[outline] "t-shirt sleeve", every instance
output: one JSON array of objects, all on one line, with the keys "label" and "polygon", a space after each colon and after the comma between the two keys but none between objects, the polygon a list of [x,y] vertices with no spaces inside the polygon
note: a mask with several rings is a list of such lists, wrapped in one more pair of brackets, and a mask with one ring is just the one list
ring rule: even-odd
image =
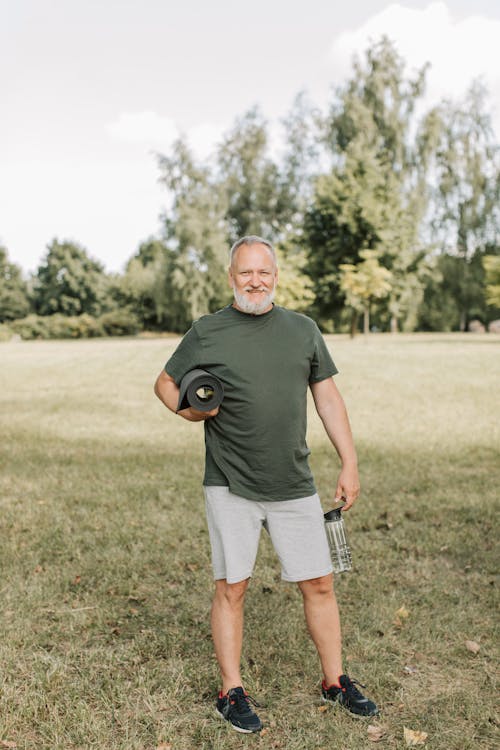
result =
[{"label": "t-shirt sleeve", "polygon": [[338,370],[334,363],[319,329],[315,323],[313,332],[314,344],[314,349],[311,364],[309,383],[314,383],[328,378],[338,373]]},{"label": "t-shirt sleeve", "polygon": [[165,370],[175,381],[178,386],[186,373],[200,365],[201,343],[198,335],[193,326],[184,336],[174,352],[165,365]]}]

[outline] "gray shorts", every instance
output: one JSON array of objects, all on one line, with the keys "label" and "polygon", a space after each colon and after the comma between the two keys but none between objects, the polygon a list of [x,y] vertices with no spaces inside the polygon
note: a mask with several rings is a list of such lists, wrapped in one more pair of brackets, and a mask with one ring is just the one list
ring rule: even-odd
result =
[{"label": "gray shorts", "polygon": [[262,526],[267,529],[281,564],[283,580],[294,582],[312,579],[331,573],[332,567],[320,500],[317,494],[308,497],[277,502],[248,500],[232,493],[224,486],[205,486],[206,513],[212,552],[212,565],[215,580],[226,579],[228,583],[235,583],[249,578],[253,572]]}]

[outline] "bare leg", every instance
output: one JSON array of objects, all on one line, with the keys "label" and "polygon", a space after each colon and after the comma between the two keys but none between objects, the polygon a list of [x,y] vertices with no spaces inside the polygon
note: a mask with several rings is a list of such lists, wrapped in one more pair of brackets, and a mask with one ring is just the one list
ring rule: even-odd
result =
[{"label": "bare leg", "polygon": [[250,579],[229,585],[225,579],[215,581],[216,587],[212,607],[211,618],[212,635],[217,659],[219,664],[222,680],[222,690],[224,694],[233,687],[242,686],[242,681],[240,671],[240,665],[243,637],[243,618],[244,596]]},{"label": "bare leg", "polygon": [[327,685],[338,684],[338,678],[343,672],[341,650],[341,633],[339,611],[333,588],[333,575],[329,575],[297,583],[303,595],[305,617],[308,628],[319,655],[325,679]]}]

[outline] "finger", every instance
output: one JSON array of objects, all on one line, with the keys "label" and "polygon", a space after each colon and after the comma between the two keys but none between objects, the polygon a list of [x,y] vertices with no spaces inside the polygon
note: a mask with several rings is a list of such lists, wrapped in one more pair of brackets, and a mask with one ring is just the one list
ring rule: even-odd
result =
[{"label": "finger", "polygon": [[343,512],[349,510],[352,506],[355,501],[356,498],[353,496],[349,497],[345,497],[345,504],[342,509]]},{"label": "finger", "polygon": [[345,500],[345,496],[343,487],[340,481],[337,485],[335,493],[334,502],[337,503],[343,500]]}]

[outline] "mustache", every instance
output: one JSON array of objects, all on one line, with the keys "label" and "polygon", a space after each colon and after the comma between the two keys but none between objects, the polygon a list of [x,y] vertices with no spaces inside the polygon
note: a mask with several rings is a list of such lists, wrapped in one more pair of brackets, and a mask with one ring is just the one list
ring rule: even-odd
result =
[{"label": "mustache", "polygon": [[269,291],[265,288],[259,288],[249,287],[245,287],[244,290],[246,292],[264,292]]}]

